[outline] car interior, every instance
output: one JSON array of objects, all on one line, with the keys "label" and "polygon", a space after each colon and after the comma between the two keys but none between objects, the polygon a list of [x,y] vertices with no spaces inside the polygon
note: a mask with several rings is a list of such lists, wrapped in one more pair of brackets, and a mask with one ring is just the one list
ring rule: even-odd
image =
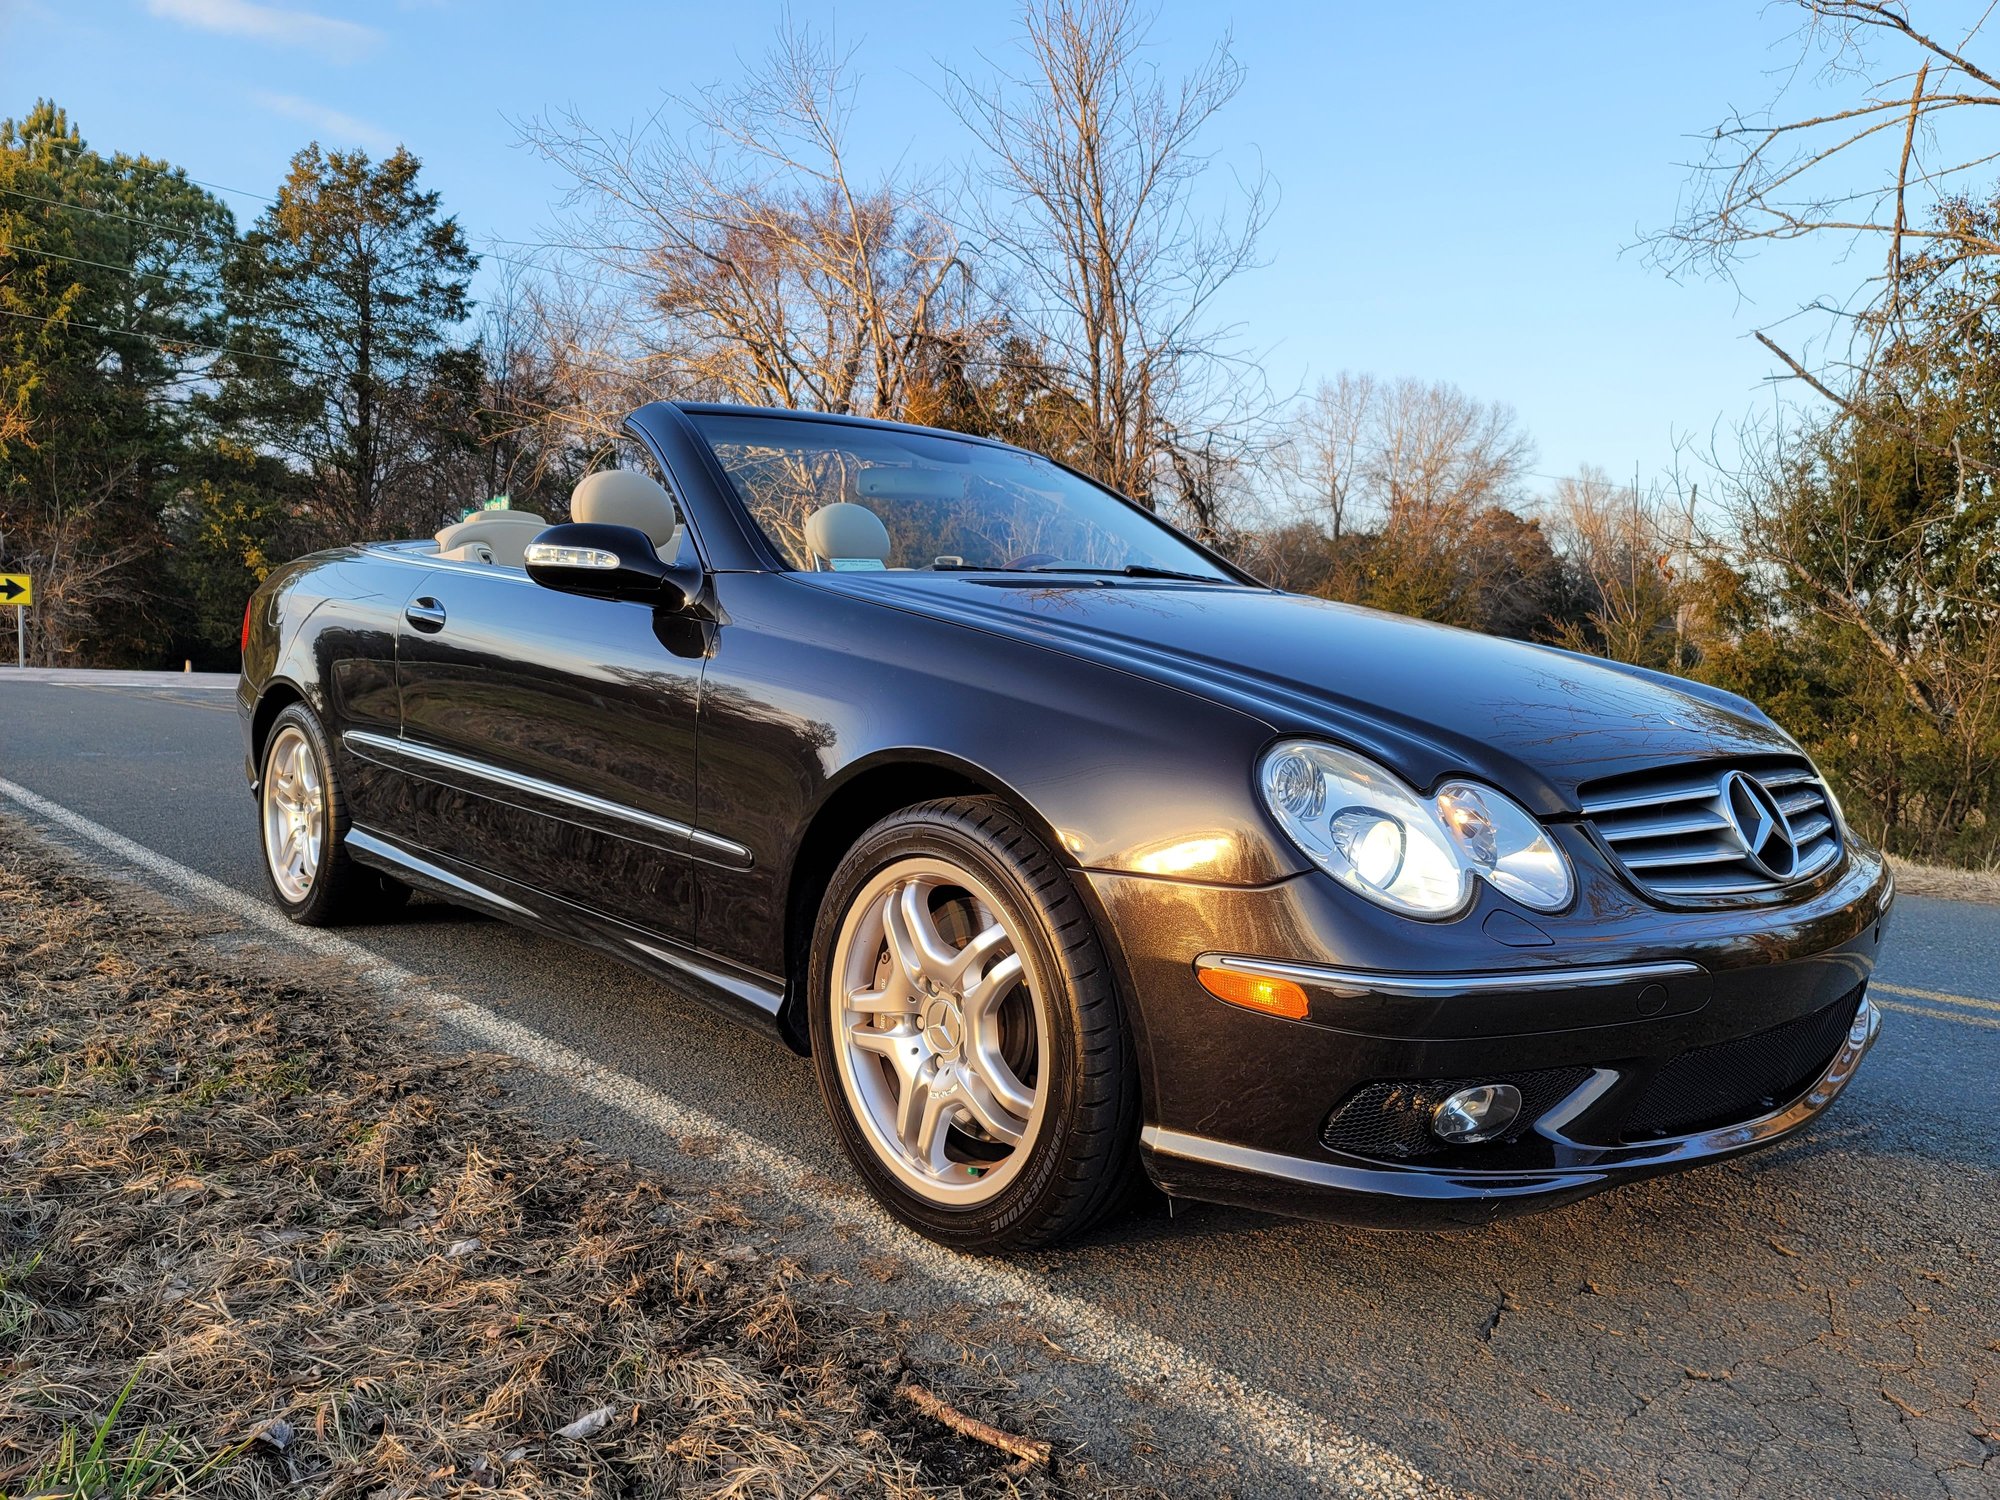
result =
[{"label": "car interior", "polygon": [[816,509],[805,521],[805,537],[815,570],[878,570],[886,568],[892,544],[884,522],[868,507],[848,502],[837,502]]},{"label": "car interior", "polygon": [[436,533],[439,557],[450,560],[479,562],[518,569],[523,566],[526,546],[549,524],[544,517],[533,513],[508,509],[496,509],[479,512]]},{"label": "car interior", "polygon": [[[571,519],[581,523],[629,526],[647,534],[659,556],[670,561],[678,555],[681,531],[679,513],[668,491],[652,477],[630,470],[604,470],[587,475],[574,489],[570,502]],[[524,567],[526,548],[550,523],[540,514],[509,509],[482,510],[435,533],[439,558],[518,569]]]},{"label": "car interior", "polygon": [[[632,470],[604,470],[587,475],[571,494],[571,519],[580,523],[630,526],[646,534],[663,560],[677,557],[683,524],[669,492],[652,477]],[[879,516],[862,504],[839,502],[820,507],[806,519],[805,536],[815,570],[884,570],[891,552],[891,537]],[[508,509],[482,510],[435,533],[439,558],[517,569],[524,566],[526,548],[550,523],[538,513]]]}]

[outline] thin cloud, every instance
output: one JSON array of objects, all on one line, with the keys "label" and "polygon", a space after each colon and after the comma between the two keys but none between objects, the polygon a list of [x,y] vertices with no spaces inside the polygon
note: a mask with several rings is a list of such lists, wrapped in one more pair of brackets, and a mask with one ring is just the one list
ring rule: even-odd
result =
[{"label": "thin cloud", "polygon": [[256,3],[252,0],[146,0],[152,15],[210,32],[288,46],[307,48],[341,59],[351,59],[373,47],[382,35],[372,28],[351,21]]},{"label": "thin cloud", "polygon": [[265,109],[308,126],[320,137],[333,144],[359,145],[379,154],[392,153],[398,143],[394,133],[341,111],[298,96],[259,90],[253,96],[254,101]]}]

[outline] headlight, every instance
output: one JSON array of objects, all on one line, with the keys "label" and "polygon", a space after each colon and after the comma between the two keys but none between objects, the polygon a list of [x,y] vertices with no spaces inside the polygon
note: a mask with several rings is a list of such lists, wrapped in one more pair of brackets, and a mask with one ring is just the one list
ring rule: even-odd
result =
[{"label": "headlight", "polygon": [[1263,758],[1259,780],[1267,805],[1295,843],[1320,866],[1371,901],[1410,916],[1448,916],[1466,905],[1475,878],[1483,878],[1513,900],[1537,910],[1554,911],[1569,903],[1571,884],[1567,861],[1534,816],[1495,789],[1464,781],[1448,782],[1431,798],[1422,797],[1387,770],[1359,756],[1316,741],[1295,740],[1278,743]]}]

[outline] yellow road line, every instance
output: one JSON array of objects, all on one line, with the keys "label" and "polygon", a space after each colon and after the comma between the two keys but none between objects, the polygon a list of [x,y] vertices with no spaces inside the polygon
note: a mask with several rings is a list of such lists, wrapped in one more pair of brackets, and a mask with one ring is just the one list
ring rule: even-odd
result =
[{"label": "yellow road line", "polygon": [[2000,1020],[1989,1019],[1982,1017],[1876,999],[1875,1004],[1881,1009],[1911,1014],[1976,1027],[2000,1030]]},{"label": "yellow road line", "polygon": [[1884,992],[1917,999],[1991,1011],[2000,1012],[2000,1002],[1957,994],[1889,984],[1877,981],[1870,984],[1871,991]]}]

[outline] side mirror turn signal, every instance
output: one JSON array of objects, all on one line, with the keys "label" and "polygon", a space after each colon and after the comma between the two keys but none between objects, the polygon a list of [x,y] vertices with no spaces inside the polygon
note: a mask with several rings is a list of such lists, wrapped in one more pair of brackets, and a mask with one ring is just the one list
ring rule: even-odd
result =
[{"label": "side mirror turn signal", "polygon": [[661,560],[648,535],[633,527],[603,524],[567,523],[542,530],[525,550],[525,570],[537,584],[563,592],[645,602],[674,613],[685,609],[702,588],[700,570]]}]

